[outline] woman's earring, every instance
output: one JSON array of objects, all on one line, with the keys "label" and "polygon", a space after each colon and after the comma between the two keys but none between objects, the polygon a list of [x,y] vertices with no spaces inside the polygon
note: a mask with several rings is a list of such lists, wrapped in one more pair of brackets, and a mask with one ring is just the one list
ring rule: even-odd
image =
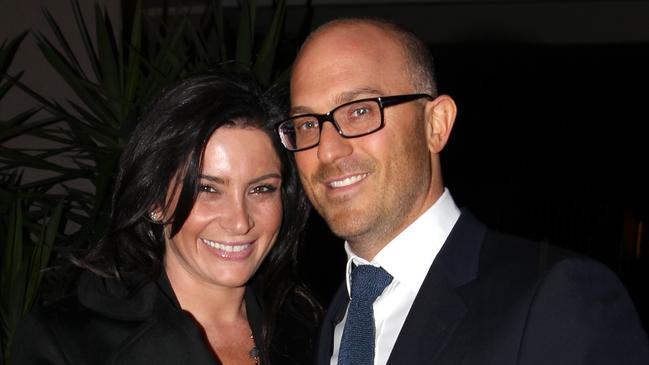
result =
[{"label": "woman's earring", "polygon": [[149,214],[150,219],[155,223],[160,223],[159,213],[155,211],[151,211]]}]

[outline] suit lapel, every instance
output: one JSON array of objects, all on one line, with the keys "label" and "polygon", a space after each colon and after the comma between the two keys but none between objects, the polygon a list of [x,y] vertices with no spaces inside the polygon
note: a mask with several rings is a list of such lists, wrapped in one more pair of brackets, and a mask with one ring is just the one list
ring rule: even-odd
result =
[{"label": "suit lapel", "polygon": [[480,249],[487,229],[469,213],[464,210],[430,269],[416,297],[391,353],[388,364],[401,364],[420,363],[433,364],[451,338],[455,330],[465,316],[467,309],[464,301],[457,291],[459,287],[475,279],[477,274]]},{"label": "suit lapel", "polygon": [[[420,363],[433,364],[451,338],[455,330],[465,316],[467,308],[459,292],[459,288],[475,279],[477,275],[480,252],[487,228],[468,212],[463,210],[461,215],[431,267],[417,295],[387,362],[395,365]],[[334,297],[323,322],[319,336],[316,363],[322,365],[329,365],[333,346],[333,336],[335,327],[344,315],[348,300],[346,289],[343,283]]]},{"label": "suit lapel", "polygon": [[412,306],[391,353],[388,364],[410,364],[421,363],[432,364],[451,336],[457,326],[464,317],[466,310],[464,303],[460,297],[456,295],[442,274],[438,272],[429,272],[427,277]]}]

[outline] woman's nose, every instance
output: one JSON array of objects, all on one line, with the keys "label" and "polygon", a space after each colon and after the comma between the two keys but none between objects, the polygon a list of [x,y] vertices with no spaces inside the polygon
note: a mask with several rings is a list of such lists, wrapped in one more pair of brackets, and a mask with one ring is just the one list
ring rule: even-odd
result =
[{"label": "woman's nose", "polygon": [[234,235],[242,235],[248,233],[254,226],[254,219],[249,213],[248,208],[246,205],[245,201],[233,201],[229,203],[230,206],[220,220],[221,227],[227,232]]}]

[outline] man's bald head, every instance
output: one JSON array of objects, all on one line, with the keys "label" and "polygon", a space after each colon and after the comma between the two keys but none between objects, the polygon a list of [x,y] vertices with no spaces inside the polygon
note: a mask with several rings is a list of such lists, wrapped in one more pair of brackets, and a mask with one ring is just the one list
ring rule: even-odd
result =
[{"label": "man's bald head", "polygon": [[302,49],[320,35],[336,28],[348,28],[352,29],[356,26],[366,26],[378,28],[385,32],[387,37],[392,37],[401,46],[407,69],[409,75],[414,88],[419,92],[430,94],[434,97],[438,94],[434,71],[434,62],[428,46],[416,35],[403,27],[385,20],[372,18],[340,18],[328,22],[315,29],[307,38],[303,44]]}]

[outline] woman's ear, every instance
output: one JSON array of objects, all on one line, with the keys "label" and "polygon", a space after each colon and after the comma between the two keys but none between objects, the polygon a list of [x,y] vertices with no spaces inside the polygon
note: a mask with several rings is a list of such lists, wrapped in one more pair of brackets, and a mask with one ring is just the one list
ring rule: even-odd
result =
[{"label": "woman's ear", "polygon": [[457,108],[455,103],[451,97],[447,95],[441,95],[426,104],[425,112],[426,124],[426,134],[428,147],[431,153],[439,154],[445,146],[449,138],[457,113]]}]

